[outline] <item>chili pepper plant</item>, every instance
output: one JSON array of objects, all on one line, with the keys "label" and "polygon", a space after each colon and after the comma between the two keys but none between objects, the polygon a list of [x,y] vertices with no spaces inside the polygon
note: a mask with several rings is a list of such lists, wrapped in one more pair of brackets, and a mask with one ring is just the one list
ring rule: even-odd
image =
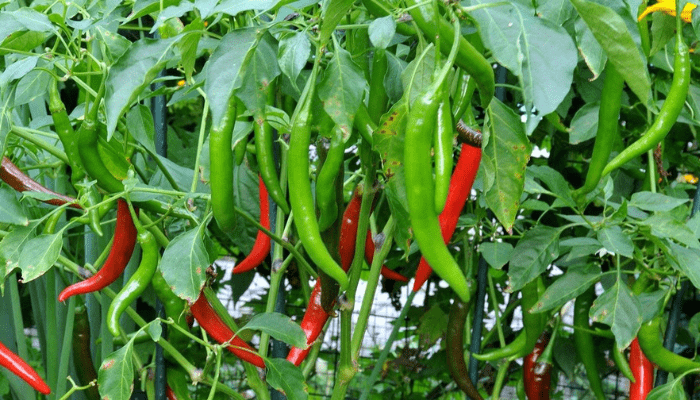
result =
[{"label": "chili pepper plant", "polygon": [[[509,385],[521,399],[569,398],[575,385],[578,398],[684,399],[694,395],[698,373],[700,254],[699,128],[700,98],[698,44],[700,25],[695,3],[682,0],[549,0],[539,1],[423,0],[155,0],[113,1],[19,0],[0,2],[0,367],[0,399],[164,399],[451,398],[498,399]],[[389,302],[399,316],[377,336],[371,324]]]}]

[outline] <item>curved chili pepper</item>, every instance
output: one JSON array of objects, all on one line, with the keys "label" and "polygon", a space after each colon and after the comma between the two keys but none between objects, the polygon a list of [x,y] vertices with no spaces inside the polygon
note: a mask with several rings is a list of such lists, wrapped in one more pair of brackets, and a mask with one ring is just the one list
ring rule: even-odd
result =
[{"label": "curved chili pepper", "polygon": [[49,110],[51,114],[55,130],[65,150],[69,165],[71,169],[71,180],[76,183],[85,176],[85,172],[81,164],[78,146],[77,137],[71,123],[64,104],[60,97],[60,93],[58,89],[58,83],[56,79],[52,79],[49,85]]},{"label": "curved chili pepper", "polygon": [[307,253],[320,270],[339,283],[341,290],[345,290],[349,282],[347,275],[326,248],[321,237],[318,222],[316,218],[309,173],[309,148],[311,137],[311,124],[312,102],[319,64],[316,63],[306,86],[297,107],[298,109],[294,116],[288,154],[290,162],[288,170],[288,187],[294,188],[295,192],[290,198],[291,208],[294,215],[294,222],[300,239]]},{"label": "curved chili pepper", "polygon": [[234,334],[234,333],[214,310],[204,294],[201,292],[199,297],[191,307],[190,309],[196,320],[209,335],[220,344],[229,343],[226,347],[229,351],[241,359],[260,368],[265,368],[264,361],[251,346],[242,339]]},{"label": "curved chili pepper", "polygon": [[[72,342],[72,351],[74,363],[79,383],[84,386],[91,382],[96,381],[98,376],[93,363],[90,347],[91,345],[91,339],[89,321],[86,307],[82,305],[75,308],[75,312]],[[98,388],[96,385],[87,389],[84,393],[90,400],[100,400]]]},{"label": "curved chili pepper", "polygon": [[152,233],[146,230],[141,227],[138,233],[137,240],[141,247],[142,251],[141,260],[137,269],[127,282],[112,301],[107,312],[107,326],[111,334],[115,337],[119,336],[120,332],[119,320],[121,315],[128,306],[144,291],[151,281],[155,273],[158,264],[159,252],[160,247]]},{"label": "curved chili pepper", "polygon": [[683,39],[682,30],[678,29],[676,33],[676,45],[674,53],[674,70],[672,83],[666,98],[655,120],[646,132],[638,139],[626,148],[608,163],[602,172],[603,177],[633,159],[653,148],[664,139],[675,123],[683,108],[690,84],[690,55],[689,50]]},{"label": "curved chili pepper", "polygon": [[231,95],[229,101],[226,112],[218,126],[211,128],[209,141],[211,195],[212,211],[218,226],[225,232],[230,232],[236,225],[236,220],[233,208],[234,203],[233,172],[234,163],[232,145],[232,137],[237,115],[237,103],[235,95]]},{"label": "curved chili pepper", "polygon": [[255,116],[253,124],[255,139],[256,157],[258,162],[260,174],[270,196],[282,210],[285,214],[289,214],[290,210],[288,203],[283,190],[282,190],[275,166],[275,162],[273,148],[273,130],[271,126],[267,121],[265,117],[264,110],[260,110]]},{"label": "curved chili pepper", "polygon": [[21,357],[11,351],[0,341],[0,365],[10,370],[14,374],[22,379],[39,392],[45,394],[51,394],[51,389],[32,367],[25,362]]},{"label": "curved chili pepper", "polygon": [[630,384],[630,400],[645,400],[648,394],[653,389],[653,379],[654,367],[651,361],[646,357],[641,348],[638,340],[636,337],[632,342],[630,348],[630,366],[635,379]]},{"label": "curved chili pepper", "polygon": [[632,370],[626,356],[623,351],[620,351],[616,341],[611,351],[612,353],[613,360],[619,371],[622,375],[628,378],[630,382],[635,383],[636,381]]},{"label": "curved chili pepper", "polygon": [[580,360],[584,366],[591,390],[596,398],[600,400],[605,398],[605,393],[603,392],[602,383],[596,362],[595,353],[593,350],[595,348],[592,336],[588,331],[590,329],[589,322],[589,315],[590,309],[595,297],[594,285],[576,298],[574,308],[574,332],[573,337],[576,350]]},{"label": "curved chili pepper", "polygon": [[[466,144],[462,144],[461,149],[461,155],[452,176],[445,206],[443,210],[438,217],[441,230],[442,237],[445,243],[449,242],[456,228],[459,217],[469,195],[481,161],[481,148],[474,147]],[[421,257],[418,267],[413,287],[413,291],[418,291],[428,279],[432,272],[432,269],[424,257]]]},{"label": "curved chili pepper", "polygon": [[532,352],[523,359],[524,388],[528,400],[550,400],[551,373],[552,365],[549,363],[538,362],[538,360],[545,350],[549,342],[550,338],[549,333],[544,332],[538,340]]},{"label": "curved chili pepper", "polygon": [[469,377],[468,369],[464,357],[463,343],[465,323],[470,309],[470,303],[455,299],[451,307],[449,315],[446,336],[446,351],[448,368],[453,379],[459,388],[469,397],[476,400],[484,400]]},{"label": "curved chili pepper", "polygon": [[[252,270],[261,264],[269,254],[271,246],[270,238],[263,231],[258,231],[254,245],[249,255],[245,258],[233,268],[232,273],[237,274],[243,273]],[[269,206],[268,192],[261,176],[259,176],[259,191],[260,213],[260,224],[267,229],[270,229]]]},{"label": "curved chili pepper", "polygon": [[69,203],[71,208],[82,209],[82,205],[78,204],[76,199],[55,192],[43,186],[25,174],[7,157],[3,156],[0,168],[0,179],[5,182],[14,189],[19,192],[31,191],[43,193],[53,196],[54,198],[42,201],[48,204],[59,206]]},{"label": "curved chili pepper", "polygon": [[69,286],[62,291],[58,296],[58,300],[62,302],[75,295],[83,294],[101,290],[115,281],[123,272],[132,255],[135,245],[137,237],[137,232],[132,219],[128,204],[122,199],[118,199],[117,221],[114,233],[113,245],[103,267],[91,277],[85,280]]},{"label": "curved chili pepper", "polygon": [[663,345],[663,341],[661,333],[661,326],[662,316],[656,316],[651,320],[643,324],[640,329],[637,337],[639,345],[647,358],[660,369],[673,373],[676,376],[693,369],[700,369],[700,364],[666,349]]}]

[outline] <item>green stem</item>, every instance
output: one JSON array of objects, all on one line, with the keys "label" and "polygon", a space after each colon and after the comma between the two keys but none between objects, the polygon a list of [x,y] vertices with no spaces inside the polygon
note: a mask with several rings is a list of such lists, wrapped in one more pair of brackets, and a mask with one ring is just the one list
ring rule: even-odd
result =
[{"label": "green stem", "polygon": [[34,144],[43,149],[68,165],[68,159],[65,153],[54,146],[40,139],[29,130],[29,129],[13,125],[11,128],[11,132],[20,137]]},{"label": "green stem", "polygon": [[[202,118],[200,122],[200,128],[198,144],[195,161],[194,172],[199,170],[200,161],[204,140],[206,127],[206,123],[208,118],[209,102],[205,93],[203,90],[199,89],[199,93],[204,97],[203,113]],[[197,185],[198,179],[198,174],[194,173],[191,185],[191,192],[196,192]]]},{"label": "green stem", "polygon": [[500,394],[503,388],[504,383],[510,364],[514,359],[510,358],[506,360],[503,360],[499,367],[495,381],[491,399],[496,400],[500,399]]},{"label": "green stem", "polygon": [[489,297],[492,303],[496,320],[496,328],[499,338],[499,342],[501,347],[505,346],[505,338],[502,327],[502,322],[500,316],[500,310],[499,305],[496,299],[496,293],[492,277],[488,274],[489,293]]},{"label": "green stem", "polygon": [[[56,279],[55,271],[49,271],[45,275],[45,305],[46,315],[45,319],[46,323],[46,330],[47,376],[50,387],[55,388],[59,378],[57,364],[59,356],[58,349],[58,331],[56,313],[56,300],[57,296],[56,289]],[[48,397],[53,400],[56,396],[55,389]]]},{"label": "green stem", "polygon": [[[63,377],[68,376],[68,370],[72,346],[72,338],[74,323],[75,305],[76,297],[72,296],[68,301],[68,308],[61,351],[61,355],[57,372],[57,379],[54,388],[55,395],[58,396],[65,392],[66,381]],[[55,271],[49,271],[50,273]],[[48,340],[49,343],[52,340]]]}]

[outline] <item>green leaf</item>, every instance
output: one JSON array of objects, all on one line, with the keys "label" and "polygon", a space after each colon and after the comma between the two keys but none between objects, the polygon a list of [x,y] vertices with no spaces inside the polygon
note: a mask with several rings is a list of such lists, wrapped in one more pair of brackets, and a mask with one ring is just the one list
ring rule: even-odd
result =
[{"label": "green leaf", "polygon": [[625,283],[618,279],[614,285],[598,297],[592,305],[590,312],[592,320],[608,325],[614,334],[619,348],[627,348],[636,336],[642,322],[639,300],[632,293]]},{"label": "green leaf", "polygon": [[179,38],[175,37],[167,39],[157,39],[143,38],[133,43],[125,53],[110,67],[106,83],[106,96],[105,94],[108,141],[114,132],[118,120],[134,100],[140,95],[142,90],[150,85],[157,75],[174,56],[173,48]]},{"label": "green leaf", "polygon": [[2,262],[2,267],[4,268],[2,276],[3,280],[11,272],[16,268],[19,267],[19,261],[21,252],[28,241],[35,236],[35,230],[40,221],[37,220],[26,226],[17,227],[8,233],[0,242],[0,262]]},{"label": "green leaf", "polygon": [[191,81],[197,59],[197,52],[201,37],[205,27],[201,19],[196,19],[184,27],[182,40],[178,43],[178,47],[182,56],[181,61],[183,70],[185,71],[185,75],[187,82]]},{"label": "green leaf", "polygon": [[490,266],[497,269],[501,269],[510,259],[513,247],[510,243],[504,242],[484,242],[479,245],[479,252]]},{"label": "green leaf", "polygon": [[0,187],[0,223],[5,223],[15,225],[27,226],[29,224],[29,220],[25,213],[16,196],[16,192],[13,190],[3,186],[4,187]]},{"label": "green leaf", "polygon": [[643,104],[649,104],[651,97],[651,84],[646,63],[621,16],[612,9],[600,4],[584,0],[570,0],[607,55],[608,61],[613,63],[618,72],[622,75],[632,91],[637,95]]},{"label": "green leaf", "polygon": [[204,89],[207,95],[212,116],[212,126],[218,126],[226,110],[229,98],[242,83],[239,73],[248,55],[253,49],[256,42],[257,30],[252,28],[233,30],[223,37],[205,65],[204,74],[206,78]]},{"label": "green leaf", "polygon": [[342,132],[344,141],[348,140],[352,131],[354,116],[358,109],[365,91],[366,83],[363,72],[358,65],[353,62],[352,57],[348,51],[339,48],[335,50],[334,55],[324,72],[323,78],[318,88],[318,94],[323,103],[323,108]]},{"label": "green leaf", "polygon": [[484,190],[488,207],[492,210],[499,221],[510,233],[519,208],[520,198],[524,188],[525,170],[530,157],[531,145],[526,135],[519,115],[498,100],[494,100],[490,104],[487,114],[484,128],[483,149],[483,156],[480,169],[484,179]]},{"label": "green leaf", "polygon": [[[476,10],[469,14],[476,19],[485,46],[491,50],[496,61],[505,67],[518,77],[524,99],[525,107],[528,113],[534,106],[542,116],[555,110],[568,93],[573,81],[573,73],[578,60],[578,53],[572,38],[564,28],[549,21],[535,16],[535,10],[524,2],[510,2],[510,4]],[[496,3],[500,0],[473,0],[472,5]],[[557,51],[542,51],[546,47]]]},{"label": "green leaf", "polygon": [[143,146],[153,154],[156,154],[155,143],[155,131],[153,117],[149,107],[141,104],[138,104],[128,111],[126,118],[126,122],[129,127],[129,133]]},{"label": "green leaf", "polygon": [[308,390],[305,385],[305,380],[300,368],[295,366],[290,362],[284,359],[272,359],[266,360],[267,372],[266,380],[275,389],[285,394],[288,400],[303,400],[308,398]]},{"label": "green leaf", "polygon": [[182,2],[182,3],[165,8],[161,11],[155,19],[155,22],[151,28],[149,33],[152,34],[157,31],[159,27],[160,27],[164,24],[169,20],[173,18],[177,18],[182,16],[194,9],[194,4],[189,2]]},{"label": "green leaf", "polygon": [[633,206],[646,211],[670,211],[675,208],[690,201],[689,199],[683,199],[672,197],[659,193],[654,193],[644,191],[646,192],[639,192],[632,194],[631,201],[629,202],[629,206]]},{"label": "green leaf", "polygon": [[28,7],[24,7],[15,11],[7,12],[10,15],[18,22],[28,30],[40,32],[56,32],[56,27],[51,22],[46,14],[40,12]]},{"label": "green leaf", "polygon": [[565,274],[560,277],[549,286],[536,304],[530,311],[534,313],[538,312],[542,312],[557,308],[584,292],[599,280],[601,275],[601,270],[599,266],[591,263],[576,267],[570,267]]},{"label": "green leaf", "polygon": [[41,96],[45,94],[50,81],[52,78],[49,74],[41,70],[33,70],[21,78],[17,85],[15,92],[15,101],[14,105],[17,106],[29,103]]},{"label": "green leaf", "polygon": [[449,319],[447,312],[443,311],[439,304],[433,304],[429,310],[420,317],[420,322],[415,332],[420,335],[422,344],[429,345],[434,343],[446,333]]},{"label": "green leaf", "polygon": [[28,56],[5,67],[4,71],[0,75],[0,88],[4,87],[9,83],[13,81],[21,78],[28,74],[31,70],[32,71],[37,64],[38,60],[38,56]]},{"label": "green leaf", "polygon": [[129,400],[133,389],[133,379],[134,375],[133,360],[133,341],[129,341],[125,346],[107,356],[103,361],[98,372],[98,388],[101,399],[106,400]]},{"label": "green leaf", "polygon": [[558,171],[548,166],[540,166],[534,165],[527,169],[527,173],[533,175],[547,186],[553,194],[565,203],[568,207],[575,208],[576,204],[571,195],[571,189],[569,184]]},{"label": "green leaf", "polygon": [[700,249],[690,248],[684,247],[669,241],[667,245],[667,249],[669,257],[668,259],[672,267],[685,275],[692,283],[696,288],[700,287]]},{"label": "green leaf", "polygon": [[289,316],[280,313],[272,312],[257,314],[240,330],[258,330],[268,334],[275,339],[282,341],[294,347],[301,348],[305,348],[307,343],[307,339],[306,335],[300,326],[292,320]]},{"label": "green leaf", "polygon": [[597,239],[605,248],[608,252],[621,255],[628,258],[633,258],[634,245],[629,235],[625,234],[620,226],[614,225],[603,228],[597,232]]},{"label": "green leaf", "polygon": [[694,232],[683,222],[678,220],[670,213],[664,213],[658,212],[650,217],[640,222],[641,225],[645,225],[651,227],[651,235],[652,235],[658,238],[668,238],[673,239],[689,247],[700,249],[700,243],[696,237]]},{"label": "green leaf", "polygon": [[590,80],[594,80],[598,78],[604,69],[607,57],[604,51],[582,19],[576,19],[575,24],[575,31],[577,47],[584,61],[594,76]]},{"label": "green leaf", "polygon": [[0,50],[0,56],[6,55],[14,51],[23,52],[28,52],[40,45],[46,40],[46,34],[34,31],[16,31],[5,38],[0,46],[3,50]]},{"label": "green leaf", "polygon": [[224,0],[215,8],[215,12],[219,12],[234,16],[235,16],[241,12],[251,10],[259,11],[263,12],[271,9],[282,0]]},{"label": "green leaf", "polygon": [[382,170],[385,177],[385,191],[391,213],[397,223],[395,238],[398,246],[404,250],[408,250],[411,238],[408,207],[406,200],[405,179],[403,159],[405,133],[408,110],[407,98],[405,96],[380,118],[379,128],[374,133],[374,148],[378,152],[382,162]]},{"label": "green leaf", "polygon": [[595,137],[596,135],[598,123],[598,117],[600,106],[599,102],[587,103],[579,109],[573,117],[570,125],[569,144],[578,144]]},{"label": "green leaf", "polygon": [[396,23],[393,16],[388,16],[378,18],[372,21],[369,26],[368,31],[370,41],[376,48],[385,49],[388,47],[396,32]]},{"label": "green leaf", "polygon": [[517,244],[511,255],[510,262],[509,275],[510,279],[508,291],[512,292],[519,290],[546,270],[549,265],[559,256],[559,236],[562,230],[542,225],[539,225],[526,232]]},{"label": "green leaf", "polygon": [[94,26],[94,30],[100,42],[104,44],[111,60],[116,60],[122,56],[129,48],[132,42],[127,39],[123,36],[115,32],[109,30],[102,26]]},{"label": "green leaf", "polygon": [[243,67],[242,85],[237,92],[238,98],[242,100],[248,111],[256,115],[260,111],[264,112],[267,104],[272,82],[281,72],[277,62],[277,55],[278,51],[276,41],[269,33],[265,33],[251,52]]},{"label": "green leaf", "polygon": [[324,0],[322,4],[321,26],[319,36],[319,43],[323,46],[328,42],[337,25],[345,18],[353,4],[355,0]]},{"label": "green leaf", "polygon": [[159,268],[168,284],[172,287],[175,294],[192,304],[197,299],[206,280],[206,270],[209,265],[209,257],[203,242],[203,232],[205,224],[181,234],[172,240],[164,252],[158,268]]},{"label": "green leaf", "polygon": [[685,400],[687,399],[683,385],[682,377],[679,377],[670,382],[664,384],[656,387],[647,395],[646,400]]},{"label": "green leaf", "polygon": [[20,254],[19,259],[18,266],[22,272],[22,279],[25,283],[33,280],[41,276],[55,264],[60,254],[63,244],[63,232],[62,230],[54,234],[44,234],[29,240],[23,248]]},{"label": "green leaf", "polygon": [[696,344],[700,339],[700,312],[697,313],[691,317],[688,323],[688,331]]},{"label": "green leaf", "polygon": [[297,78],[306,64],[311,54],[311,44],[305,32],[297,32],[284,36],[280,41],[277,59],[281,70],[284,75],[288,77],[291,83],[297,91],[300,91],[297,85]]}]

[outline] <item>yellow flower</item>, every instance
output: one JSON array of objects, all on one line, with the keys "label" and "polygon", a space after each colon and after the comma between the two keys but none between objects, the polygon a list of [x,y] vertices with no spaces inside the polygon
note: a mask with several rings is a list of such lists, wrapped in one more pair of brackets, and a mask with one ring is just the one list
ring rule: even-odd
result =
[{"label": "yellow flower", "polygon": [[[647,15],[653,12],[660,11],[672,16],[676,16],[676,4],[675,0],[659,0],[658,2],[648,7],[642,12],[638,18],[638,21],[642,19]],[[690,24],[692,18],[691,13],[696,6],[695,4],[687,3],[681,13],[681,19],[686,22]]]},{"label": "yellow flower", "polygon": [[698,177],[695,176],[691,174],[687,174],[683,175],[683,177],[686,183],[696,184],[698,181]]},{"label": "yellow flower", "polygon": [[185,80],[180,80],[177,82],[177,86],[180,87],[184,86],[186,84]]}]

